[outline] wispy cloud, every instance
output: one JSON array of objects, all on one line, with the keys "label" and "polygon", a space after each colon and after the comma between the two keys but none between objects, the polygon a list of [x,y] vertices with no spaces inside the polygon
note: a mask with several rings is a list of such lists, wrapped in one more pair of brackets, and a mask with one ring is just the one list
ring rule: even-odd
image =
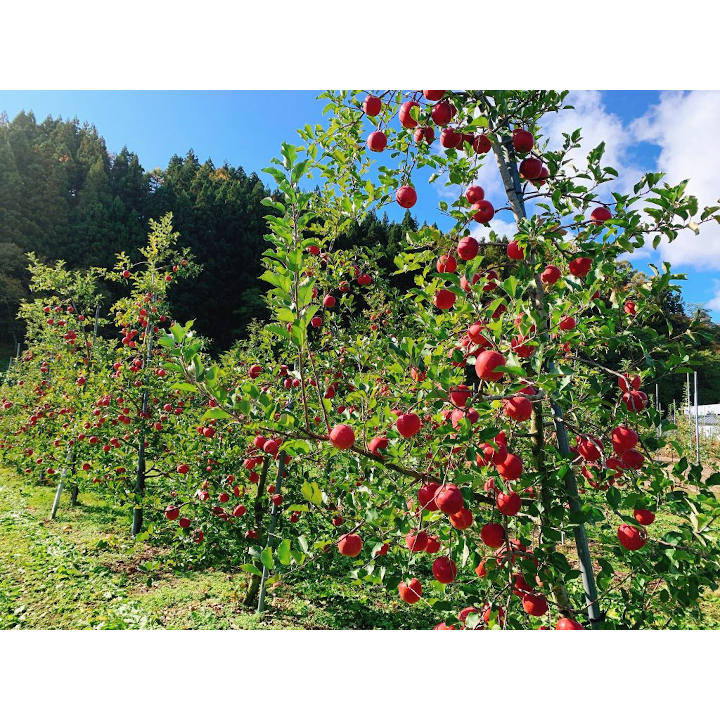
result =
[{"label": "wispy cloud", "polygon": [[[661,150],[656,169],[666,172],[666,180],[674,184],[689,178],[688,191],[698,196],[701,206],[716,203],[720,194],[720,181],[718,170],[717,135],[720,130],[720,92],[694,91],[690,92],[663,92],[659,103],[648,110],[646,114],[632,123],[631,128],[635,141],[645,141],[659,146]],[[662,243],[659,248],[662,258],[676,265],[705,270],[720,269],[720,224],[709,223],[702,226],[699,236],[688,230],[671,243]]]}]

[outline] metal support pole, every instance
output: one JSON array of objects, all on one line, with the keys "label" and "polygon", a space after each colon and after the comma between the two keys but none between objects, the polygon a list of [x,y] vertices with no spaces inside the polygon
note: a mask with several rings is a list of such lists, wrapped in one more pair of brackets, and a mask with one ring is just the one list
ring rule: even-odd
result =
[{"label": "metal support pole", "polygon": [[63,489],[65,479],[67,475],[67,469],[72,457],[72,449],[68,449],[68,454],[67,452],[65,463],[62,468],[59,481],[51,510],[50,519],[54,520],[59,504]]},{"label": "metal support pole", "polygon": [[[277,520],[280,510],[277,505],[273,505],[271,513],[270,522],[265,548],[272,547],[274,543],[274,533]],[[262,578],[261,578],[257,610],[258,614],[264,612],[264,608],[266,587],[266,582],[268,575],[268,568],[263,564]],[[280,493],[282,485],[282,478],[285,467],[286,459],[286,455],[284,451],[279,454],[279,463],[276,484],[276,493]]]},{"label": "metal support pole", "polygon": [[[573,526],[573,531],[585,595],[588,615],[592,629],[604,619],[600,611],[594,575],[587,537],[583,523],[578,523]],[[511,140],[508,136],[502,145],[495,143],[494,148],[498,165],[510,203],[518,221],[526,216],[522,187],[517,164],[514,157]],[[562,457],[571,458],[571,453],[566,428],[564,424],[562,410],[554,397],[550,397],[558,447]],[[581,510],[576,478],[572,469],[568,464],[564,482],[571,514],[578,515]],[[548,368],[551,372],[555,370],[554,362],[550,362]]]},{"label": "metal support pole", "polygon": [[694,401],[695,423],[696,460],[696,464],[700,464],[700,447],[699,424],[698,394],[698,387],[697,370],[694,373]]},{"label": "metal support pole", "polygon": [[[139,434],[138,455],[135,488],[134,489],[134,502],[132,526],[132,533],[133,537],[141,532],[143,521],[143,514],[142,501],[145,493],[146,477],[145,446],[145,439],[144,424],[146,420],[145,416],[148,409],[148,396],[147,379],[145,379],[146,386],[143,392],[142,401],[142,420],[143,424]],[[146,357],[143,369],[145,371],[150,363],[152,355],[153,341],[153,327],[148,324],[147,331],[149,335]]]},{"label": "metal support pole", "polygon": [[[579,523],[573,526],[573,531],[587,606],[588,616],[592,628],[603,619],[599,606],[598,597],[585,527],[583,523]],[[566,428],[564,423],[562,410],[555,400],[551,398],[551,403],[559,450],[562,456],[568,458],[572,457]],[[568,466],[564,481],[570,510],[573,515],[581,512],[581,507],[576,480],[573,470]]]}]

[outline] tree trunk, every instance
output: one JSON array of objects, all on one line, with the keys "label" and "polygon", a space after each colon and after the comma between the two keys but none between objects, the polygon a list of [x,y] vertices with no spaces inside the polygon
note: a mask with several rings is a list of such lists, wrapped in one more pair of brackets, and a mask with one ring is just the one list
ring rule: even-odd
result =
[{"label": "tree trunk", "polygon": [[[265,511],[263,502],[264,498],[266,478],[270,460],[269,456],[264,459],[258,484],[256,496],[253,510],[254,514],[255,528],[259,529],[262,523]],[[251,607],[256,607],[261,580],[261,576],[253,574],[251,577],[249,586],[242,604]],[[262,563],[257,559],[254,564],[257,569],[262,571]]]},{"label": "tree trunk", "polygon": [[[492,145],[503,184],[517,223],[526,218],[522,187],[514,154],[511,138],[507,136],[500,142],[493,140]],[[573,522],[574,537],[586,599],[588,615],[593,627],[603,619],[599,610],[593,569],[584,524]],[[544,462],[544,430],[542,420],[542,410],[538,403],[533,403],[533,451],[536,467],[542,476],[541,493],[543,508],[541,523],[546,528],[549,524],[549,511],[552,500],[550,481]],[[556,400],[550,397],[558,446],[562,457],[570,458],[570,451],[562,411]],[[572,469],[569,464],[563,480],[571,514],[577,516],[581,508],[578,495],[576,479]],[[548,340],[547,315],[544,289],[541,278],[536,273],[535,280],[534,304],[543,324],[539,329]],[[553,587],[553,593],[560,608],[569,611],[567,593],[563,585],[562,589]],[[528,263],[534,264],[534,257],[529,252]],[[548,370],[553,371],[555,367],[552,361],[548,363]]]},{"label": "tree trunk", "polygon": [[[267,536],[265,547],[273,547],[274,543],[274,538],[273,536],[280,511],[279,506],[273,505],[271,512],[270,525]],[[264,604],[266,584],[268,573],[267,568],[263,565],[257,610],[259,614],[264,611]],[[284,451],[280,453],[276,485],[276,492],[281,494],[282,478],[285,466],[286,456]]]},{"label": "tree trunk", "polygon": [[[140,533],[143,525],[143,503],[146,486],[145,434],[143,425],[139,435],[138,455],[136,479],[134,491],[134,502],[132,526],[132,533],[133,537]],[[146,371],[152,357],[153,339],[153,329],[152,325],[148,325],[147,331],[148,335],[148,342],[146,356],[143,368]],[[145,416],[148,409],[148,403],[149,395],[147,385],[143,391],[142,406],[142,420],[144,424],[147,421]]]},{"label": "tree trunk", "polygon": [[134,501],[132,525],[132,535],[134,537],[141,532],[143,521],[143,509],[142,504],[144,496],[146,484],[146,470],[144,441],[144,433],[141,432],[139,438],[138,455],[135,486],[134,489]]}]

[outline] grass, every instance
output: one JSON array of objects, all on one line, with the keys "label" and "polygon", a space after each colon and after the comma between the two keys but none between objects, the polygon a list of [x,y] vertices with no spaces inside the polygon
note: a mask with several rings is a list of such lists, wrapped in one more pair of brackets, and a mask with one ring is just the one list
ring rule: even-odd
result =
[{"label": "grass", "polygon": [[427,619],[419,609],[399,604],[382,590],[350,585],[331,579],[272,586],[268,589],[267,610],[262,617],[241,605],[248,576],[211,569],[192,571],[172,569],[160,549],[131,540],[127,531],[127,510],[110,507],[95,495],[80,495],[80,505],[72,509],[63,501],[55,521],[48,520],[54,487],[25,485],[23,479],[7,469],[0,469],[0,629],[18,628],[35,629],[284,629],[426,628]]},{"label": "grass", "polygon": [[[94,494],[80,495],[80,505],[72,509],[65,494],[56,521],[47,519],[54,494],[53,485],[29,485],[12,471],[0,468],[0,628],[55,629],[303,629],[428,628],[428,618],[422,607],[405,605],[381,587],[351,585],[345,577],[295,581],[268,587],[267,610],[262,616],[242,605],[248,575],[215,569],[181,570],[174,567],[163,549],[130,538],[128,510],[110,505]],[[720,628],[720,592],[708,593],[701,602],[702,628]],[[656,522],[659,528],[671,524],[672,520],[659,514]]]}]

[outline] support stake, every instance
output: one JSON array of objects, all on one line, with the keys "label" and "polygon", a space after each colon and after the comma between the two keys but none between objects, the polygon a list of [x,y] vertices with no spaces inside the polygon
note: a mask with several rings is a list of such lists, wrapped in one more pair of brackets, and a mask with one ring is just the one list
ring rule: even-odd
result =
[{"label": "support stake", "polygon": [[[271,512],[270,523],[265,548],[272,547],[274,543],[274,533],[280,509],[277,505],[273,505]],[[266,586],[266,582],[268,575],[268,570],[264,564],[260,584],[260,588],[257,609],[257,613],[263,613],[264,609]],[[285,452],[280,452],[276,486],[276,493],[280,493],[283,473],[285,468],[286,458]]]},{"label": "support stake", "polygon": [[696,463],[700,465],[700,446],[699,423],[698,389],[698,382],[697,371],[694,371],[694,402],[695,424],[695,433],[696,455]]},{"label": "support stake", "polygon": [[67,475],[67,468],[72,459],[72,450],[68,449],[65,462],[62,468],[54,499],[51,510],[50,519],[54,520],[56,515],[63,489],[65,479]]},{"label": "support stake", "polygon": [[[149,396],[146,379],[146,386],[143,392],[142,403],[142,417],[143,425],[139,434],[138,454],[136,478],[134,493],[134,502],[132,526],[132,533],[133,537],[139,534],[142,528],[143,520],[143,509],[142,504],[145,492],[146,482],[145,437],[144,424],[146,420],[145,416],[148,409],[148,398]],[[153,344],[153,327],[149,324],[146,331],[149,335],[146,357],[144,365],[145,372],[151,361]]]}]

